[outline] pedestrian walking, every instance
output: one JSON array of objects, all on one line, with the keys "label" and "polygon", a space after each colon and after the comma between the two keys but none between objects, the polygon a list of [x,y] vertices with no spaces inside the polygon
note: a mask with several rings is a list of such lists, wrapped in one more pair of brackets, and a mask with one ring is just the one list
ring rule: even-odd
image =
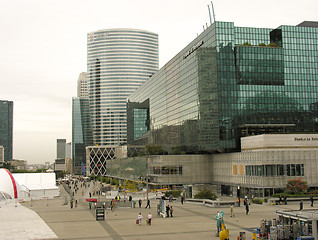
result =
[{"label": "pedestrian walking", "polygon": [[249,212],[249,204],[247,202],[245,206],[246,214],[247,216]]},{"label": "pedestrian walking", "polygon": [[75,208],[77,208],[78,202],[79,201],[75,200]]},{"label": "pedestrian walking", "polygon": [[314,201],[313,196],[310,196],[311,207],[313,207],[313,205]]},{"label": "pedestrian walking", "polygon": [[233,208],[233,204],[231,204],[230,209],[230,217],[234,217],[233,213],[234,209]]},{"label": "pedestrian walking", "polygon": [[139,212],[138,217],[139,224],[141,227],[141,221],[143,218],[142,214],[140,213]]},{"label": "pedestrian walking", "polygon": [[72,210],[73,207],[73,199],[70,200],[70,206]]},{"label": "pedestrian walking", "polygon": [[142,200],[140,198],[139,200],[139,208],[141,208],[142,204]]},{"label": "pedestrian walking", "polygon": [[303,210],[303,200],[300,201],[300,206],[299,211],[302,210]]},{"label": "pedestrian walking", "polygon": [[240,207],[240,204],[241,200],[239,196],[237,199],[238,207]]},{"label": "pedestrian walking", "polygon": [[169,217],[170,213],[170,206],[168,204],[166,207],[166,217]]},{"label": "pedestrian walking", "polygon": [[148,221],[148,225],[151,225],[152,218],[152,214],[149,212],[147,219]]},{"label": "pedestrian walking", "polygon": [[149,207],[149,210],[151,208],[150,205],[150,201],[148,197],[147,200],[147,204],[145,208]]},{"label": "pedestrian walking", "polygon": [[220,230],[221,232],[221,225],[223,222],[223,216],[224,212],[217,211],[217,213],[214,219],[217,220],[216,227],[217,225],[217,238],[219,235]]},{"label": "pedestrian walking", "polygon": [[112,198],[111,203],[111,211],[114,211],[114,200]]},{"label": "pedestrian walking", "polygon": [[130,203],[132,200],[132,196],[130,194],[129,199]]},{"label": "pedestrian walking", "polygon": [[174,210],[172,206],[170,208],[170,217],[173,217],[173,212]]},{"label": "pedestrian walking", "polygon": [[246,195],[244,199],[244,204],[245,206],[248,205],[248,200]]},{"label": "pedestrian walking", "polygon": [[183,205],[184,200],[184,196],[181,196],[181,204]]},{"label": "pedestrian walking", "polygon": [[285,194],[283,200],[284,200],[284,204],[287,205],[287,196]]}]

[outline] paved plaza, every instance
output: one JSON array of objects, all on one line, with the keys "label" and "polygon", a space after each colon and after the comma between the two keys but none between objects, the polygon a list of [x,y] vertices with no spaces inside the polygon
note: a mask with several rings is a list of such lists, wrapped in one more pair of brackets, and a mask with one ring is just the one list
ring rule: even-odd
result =
[{"label": "paved plaza", "polygon": [[[243,206],[234,208],[235,217],[230,217],[230,207],[214,208],[206,207],[198,204],[190,203],[181,204],[179,200],[168,203],[174,207],[174,218],[163,218],[157,215],[156,211],[158,200],[151,200],[151,209],[145,209],[146,201],[143,201],[143,208],[132,208],[128,207],[124,208],[117,208],[113,211],[106,209],[105,217],[105,221],[96,221],[95,216],[95,209],[89,209],[89,206],[85,199],[87,192],[83,195],[79,193],[75,194],[75,199],[79,200],[78,206],[71,209],[69,204],[65,206],[66,200],[69,196],[61,186],[61,196],[51,200],[41,200],[32,202],[32,208],[30,202],[22,204],[35,211],[56,235],[60,239],[72,239],[76,240],[93,239],[114,239],[118,240],[157,239],[180,239],[184,240],[201,239],[220,239],[216,237],[216,220],[214,220],[217,210],[225,211],[224,218],[225,224],[230,233],[230,239],[236,239],[241,231],[245,231],[247,235],[247,239],[252,239],[252,233],[259,225],[262,218],[268,219],[277,218],[275,211],[279,209],[290,209],[297,210],[299,206],[297,202],[291,204],[274,206],[266,205],[251,204],[249,215],[245,215],[245,209]],[[149,212],[153,214],[152,226],[147,226],[145,220]],[[144,218],[141,226],[135,224],[139,212],[141,212]],[[305,202],[304,207],[310,208],[309,203]]]}]

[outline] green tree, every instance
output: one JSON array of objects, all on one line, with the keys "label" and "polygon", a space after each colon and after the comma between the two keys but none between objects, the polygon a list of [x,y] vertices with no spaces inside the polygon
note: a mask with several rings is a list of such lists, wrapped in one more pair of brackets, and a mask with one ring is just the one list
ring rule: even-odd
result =
[{"label": "green tree", "polygon": [[289,180],[286,185],[287,189],[288,190],[295,193],[304,192],[306,192],[308,188],[309,187],[307,182],[302,180],[302,178],[298,178],[298,179]]},{"label": "green tree", "polygon": [[216,200],[217,198],[216,194],[214,194],[211,190],[205,189],[203,190],[202,190],[198,193],[194,195],[194,198],[197,199],[207,199]]}]

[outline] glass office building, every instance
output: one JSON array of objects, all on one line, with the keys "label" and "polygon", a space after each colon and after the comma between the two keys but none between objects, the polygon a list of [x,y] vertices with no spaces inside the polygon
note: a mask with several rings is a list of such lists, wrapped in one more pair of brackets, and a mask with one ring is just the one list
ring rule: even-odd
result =
[{"label": "glass office building", "polygon": [[[141,130],[138,135],[128,131],[128,144],[139,144],[135,136],[147,137],[147,143],[161,146],[169,151],[178,148],[187,153],[204,152],[228,152],[240,150],[240,137],[269,133],[318,133],[318,22],[304,22],[296,26],[281,26],[275,29],[259,28],[236,27],[233,22],[215,22],[189,44],[129,97],[127,104],[127,113],[132,113],[134,108],[139,108],[147,103],[143,108],[148,110],[137,115],[127,114],[127,121]],[[150,119],[148,121],[137,121],[140,119]],[[144,126],[139,126],[143,122]]]},{"label": "glass office building", "polygon": [[13,101],[0,100],[0,146],[3,146],[4,150],[4,160],[5,162],[10,161],[13,159]]},{"label": "glass office building", "polygon": [[72,98],[72,169],[74,174],[81,174],[83,169],[81,167],[86,165],[86,147],[93,145],[93,140],[91,126],[90,124],[89,105],[88,99],[76,97]]},{"label": "glass office building", "polygon": [[91,118],[94,144],[103,145],[115,145],[127,143],[126,99],[142,84],[153,74],[158,70],[158,35],[154,33],[142,30],[130,29],[109,29],[88,33],[87,43],[88,53],[87,66],[88,90]]}]

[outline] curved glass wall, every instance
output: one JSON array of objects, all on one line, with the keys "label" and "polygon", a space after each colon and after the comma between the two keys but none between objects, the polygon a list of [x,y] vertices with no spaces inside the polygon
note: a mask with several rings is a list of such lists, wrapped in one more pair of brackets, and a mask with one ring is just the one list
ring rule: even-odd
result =
[{"label": "curved glass wall", "polygon": [[143,83],[153,74],[158,70],[158,35],[147,31],[131,29],[110,29],[108,30],[102,30],[94,32],[88,34],[87,39],[88,52],[87,63],[88,89],[94,144],[105,145],[110,145],[125,144],[127,140],[126,102],[128,97]]}]

